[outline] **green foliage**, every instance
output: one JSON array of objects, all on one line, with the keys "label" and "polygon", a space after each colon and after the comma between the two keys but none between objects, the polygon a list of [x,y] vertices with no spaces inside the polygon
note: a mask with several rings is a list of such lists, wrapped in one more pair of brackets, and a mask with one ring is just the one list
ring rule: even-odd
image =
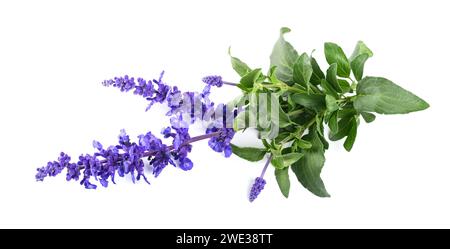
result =
[{"label": "green foliage", "polygon": [[280,80],[286,83],[293,83],[293,66],[298,58],[298,54],[294,47],[284,39],[284,34],[292,31],[288,28],[284,27],[280,29],[280,35],[278,40],[275,44],[272,53],[270,57],[270,62],[271,66],[277,66],[276,76]]},{"label": "green foliage", "polygon": [[272,165],[276,168],[278,169],[282,169],[290,166],[296,162],[303,157],[303,154],[294,152],[289,153],[280,155],[274,155],[271,161]]},{"label": "green foliage", "polygon": [[252,89],[255,83],[260,81],[261,79],[262,72],[261,69],[255,69],[245,74],[241,79],[239,85],[238,83],[238,87],[247,92],[250,92]]},{"label": "green foliage", "polygon": [[311,84],[318,85],[322,82],[320,81],[325,78],[325,76],[323,72],[317,62],[315,58],[311,57],[311,64],[313,71],[313,75],[312,73],[311,78],[310,80]]},{"label": "green foliage", "polygon": [[320,176],[322,169],[324,165],[325,159],[324,153],[325,153],[324,147],[315,129],[310,129],[309,134],[303,137],[303,139],[310,142],[312,145],[311,149],[304,150],[304,156],[299,160],[291,166],[292,170],[295,174],[299,182],[307,189],[312,193],[320,197],[327,197],[331,196],[328,193]]},{"label": "green foliage", "polygon": [[370,123],[374,121],[376,118],[376,116],[374,114],[365,112],[362,112],[361,115],[362,116],[366,123]]},{"label": "green foliage", "polygon": [[313,69],[311,64],[310,57],[305,53],[303,53],[297,60],[293,66],[293,79],[295,83],[299,83],[300,84],[308,89],[310,88],[309,83],[310,85],[310,80],[313,73]]},{"label": "green foliage", "polygon": [[359,82],[356,89],[357,93],[354,103],[355,109],[359,112],[375,112],[381,114],[404,114],[417,111],[420,111],[428,108],[429,104],[412,93],[395,84],[391,81],[380,77],[366,77]]},{"label": "green foliage", "polygon": [[350,120],[350,126],[347,137],[344,143],[344,147],[347,151],[351,151],[352,148],[356,138],[357,132],[357,128],[358,124],[355,117]]},{"label": "green foliage", "polygon": [[302,106],[318,112],[325,110],[327,108],[326,106],[325,95],[319,94],[313,94],[299,93],[297,94],[293,94],[292,96],[292,100],[296,103]]},{"label": "green foliage", "polygon": [[265,149],[256,148],[248,147],[239,147],[233,144],[231,144],[232,148],[232,152],[236,155],[246,160],[254,162],[262,160],[265,155],[267,152],[267,150]]},{"label": "green foliage", "polygon": [[356,80],[361,80],[363,75],[364,65],[367,60],[370,57],[366,54],[362,54],[358,56],[351,62],[351,67]]},{"label": "green foliage", "polygon": [[337,75],[341,76],[342,77],[349,77],[351,69],[350,64],[346,56],[341,47],[334,43],[328,42],[324,45],[325,56],[327,61],[330,65],[336,63],[337,67]]},{"label": "green foliage", "polygon": [[288,198],[290,189],[290,185],[289,172],[289,168],[285,167],[287,168],[279,169],[275,169],[275,174],[278,185],[280,189],[280,190],[285,197]]},{"label": "green foliage", "polygon": [[331,64],[328,70],[327,69],[326,80],[331,86],[334,90],[334,91],[338,93],[342,93],[343,92],[338,81],[337,74],[337,69],[338,67],[336,63],[332,63],[334,64]]},{"label": "green foliage", "polygon": [[373,55],[373,53],[367,46],[363,41],[358,41],[352,54],[349,59],[351,61],[352,61],[357,57],[360,55],[365,54],[369,57],[372,57]]},{"label": "green foliage", "polygon": [[243,77],[244,76],[251,71],[250,67],[239,59],[235,57],[231,56],[231,48],[229,48],[229,52],[228,50],[230,56],[231,62],[233,69],[237,72],[239,76]]},{"label": "green foliage", "polygon": [[[281,192],[286,198],[289,194],[290,184],[288,169],[291,168],[301,185],[315,195],[322,197],[330,197],[320,176],[325,162],[325,152],[329,147],[328,140],[335,141],[345,139],[343,146],[348,152],[354,147],[361,116],[367,124],[373,122],[376,117],[373,113],[384,114],[403,114],[426,109],[430,106],[417,96],[388,80],[380,77],[364,77],[365,62],[374,54],[362,41],[358,42],[351,56],[348,59],[341,46],[327,41],[324,46],[325,58],[329,65],[325,73],[320,67],[316,59],[306,53],[298,53],[290,43],[285,40],[284,35],[289,32],[290,28],[283,28],[270,56],[270,70],[265,76],[260,69],[250,69],[247,64],[230,55],[233,69],[242,77],[238,85],[243,91],[245,96],[264,93],[270,94],[278,105],[278,119],[270,119],[265,126],[257,125],[252,126],[246,122],[241,126],[236,125],[237,121],[247,121],[260,115],[252,107],[258,104],[257,97],[251,97],[246,101],[240,101],[239,105],[243,109],[235,119],[235,130],[245,130],[250,127],[255,128],[265,148],[243,148],[233,145],[233,153],[249,161],[258,161],[263,159],[266,154],[271,154],[270,162],[275,169],[275,176]],[[268,138],[263,135],[269,134],[274,136]]]}]

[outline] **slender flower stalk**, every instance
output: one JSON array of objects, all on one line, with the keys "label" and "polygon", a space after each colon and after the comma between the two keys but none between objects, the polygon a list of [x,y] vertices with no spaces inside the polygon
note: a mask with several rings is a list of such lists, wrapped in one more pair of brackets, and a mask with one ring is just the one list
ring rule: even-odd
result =
[{"label": "slender flower stalk", "polygon": [[272,155],[271,153],[267,161],[266,162],[264,167],[261,173],[260,178],[263,178],[268,167],[271,161],[273,156]]},{"label": "slender flower stalk", "polygon": [[237,85],[239,84],[230,82],[224,81],[223,82],[224,85],[235,86],[239,86]]}]

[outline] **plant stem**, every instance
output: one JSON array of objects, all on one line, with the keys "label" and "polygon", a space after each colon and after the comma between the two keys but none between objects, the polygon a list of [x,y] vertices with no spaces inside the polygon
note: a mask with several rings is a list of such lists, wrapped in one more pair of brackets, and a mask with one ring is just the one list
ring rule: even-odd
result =
[{"label": "plant stem", "polygon": [[270,163],[272,159],[272,155],[273,156],[271,153],[267,161],[266,162],[266,163],[261,173],[260,178],[263,178],[266,171],[268,167],[268,166]]},{"label": "plant stem", "polygon": [[300,109],[287,113],[287,115],[291,117],[292,116],[299,115],[297,114],[301,114],[306,110],[303,108],[301,109]]},{"label": "plant stem", "polygon": [[316,93],[320,94],[324,94],[323,93],[319,88],[314,85],[310,84],[311,89],[313,89]]},{"label": "plant stem", "polygon": [[[217,131],[211,133],[197,136],[190,139],[183,143],[181,146],[189,144],[206,139],[207,139],[220,135],[221,131]],[[149,151],[145,153],[144,153],[143,157],[146,157],[154,155],[157,152],[155,151]],[[167,151],[170,151],[174,149],[173,145],[171,145],[167,147]]]},{"label": "plant stem", "polygon": [[224,86],[225,85],[236,86],[239,84],[230,82],[223,81]]},{"label": "plant stem", "polygon": [[307,90],[304,90],[290,86],[288,86],[285,88],[294,92],[301,93],[303,94],[308,92],[305,91]]},{"label": "plant stem", "polygon": [[297,137],[301,138],[301,137],[306,130],[316,122],[316,117],[312,118],[307,124],[298,131],[298,134],[296,134],[292,133],[280,142],[282,144],[286,143],[287,142],[291,139],[295,137]]}]

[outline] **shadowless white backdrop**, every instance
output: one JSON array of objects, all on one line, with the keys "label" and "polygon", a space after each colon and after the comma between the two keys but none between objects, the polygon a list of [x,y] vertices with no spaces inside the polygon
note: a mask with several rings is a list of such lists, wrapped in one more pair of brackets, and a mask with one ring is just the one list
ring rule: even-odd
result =
[{"label": "shadowless white backdrop", "polygon": [[[448,161],[448,105],[449,80],[447,76],[450,38],[447,25],[450,21],[448,1],[283,1],[73,1],[39,1],[1,1],[0,6],[0,132],[0,227],[71,227],[228,228],[377,227],[450,227],[450,165]],[[146,114],[146,100],[101,86],[101,80],[126,74],[148,78],[158,77],[161,70],[166,70],[166,82],[180,86],[184,90],[202,90],[201,77],[217,73],[229,81],[239,80],[230,65],[227,50],[231,45],[233,54],[253,66],[268,70],[270,53],[281,26],[289,26],[293,32],[285,36],[300,52],[311,52],[314,48],[320,64],[324,67],[323,42],[338,42],[349,55],[358,40],[364,41],[376,54],[366,63],[365,74],[386,77],[428,101],[432,107],[424,112],[395,116],[379,116],[373,124],[361,123],[354,149],[348,154],[339,142],[331,144],[322,176],[332,198],[321,199],[304,190],[291,173],[291,192],[288,200],[279,191],[271,167],[266,175],[267,186],[255,203],[249,203],[247,197],[251,181],[261,173],[262,163],[250,163],[233,156],[227,159],[211,150],[204,141],[194,145],[191,157],[196,166],[188,173],[169,166],[157,179],[150,177],[151,187],[144,183],[132,184],[129,178],[119,179],[117,185],[92,191],[86,190],[76,182],[65,182],[64,175],[38,183],[33,179],[37,168],[56,158],[61,150],[75,158],[82,153],[93,153],[92,140],[96,139],[105,144],[115,144],[120,129],[125,128],[133,138],[149,130],[157,132],[168,122],[163,115],[165,109],[157,106]],[[227,101],[240,93],[236,88],[225,87],[214,91],[212,97],[217,102]],[[235,142],[241,145],[254,145],[254,134],[237,134]]]}]

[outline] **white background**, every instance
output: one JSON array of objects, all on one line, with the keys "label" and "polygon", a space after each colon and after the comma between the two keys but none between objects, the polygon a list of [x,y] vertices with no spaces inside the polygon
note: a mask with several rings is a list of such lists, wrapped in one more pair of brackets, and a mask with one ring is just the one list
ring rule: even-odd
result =
[{"label": "white background", "polygon": [[[448,123],[449,65],[448,1],[172,1],[1,1],[0,6],[0,154],[0,227],[96,227],[201,228],[215,227],[242,228],[357,227],[450,227],[450,165],[448,161]],[[266,188],[254,203],[248,203],[247,196],[251,181],[260,174],[262,163],[249,163],[234,156],[228,159],[210,150],[205,141],[195,145],[191,157],[195,164],[194,169],[188,173],[169,166],[149,187],[142,182],[133,185],[128,178],[119,180],[117,185],[90,192],[74,182],[66,183],[64,175],[38,184],[34,179],[35,169],[56,158],[61,149],[76,158],[80,153],[92,153],[91,141],[95,139],[107,144],[115,143],[120,129],[124,128],[134,137],[149,130],[157,132],[168,122],[162,115],[164,109],[157,107],[145,114],[146,101],[133,95],[102,87],[100,83],[103,79],[125,74],[150,78],[157,77],[162,69],[166,70],[166,82],[179,85],[183,90],[200,90],[203,86],[200,80],[204,75],[219,74],[229,81],[239,80],[229,65],[227,49],[231,44],[233,53],[253,67],[268,68],[271,49],[281,26],[288,26],[294,31],[285,37],[302,53],[314,50],[324,68],[323,41],[338,42],[349,55],[358,40],[364,40],[376,55],[366,63],[366,74],[386,77],[428,101],[432,107],[428,111],[398,116],[379,116],[373,124],[361,124],[353,151],[348,154],[339,142],[331,145],[322,175],[331,198],[321,199],[304,190],[291,173],[291,192],[288,200],[279,193],[272,169],[268,170]],[[226,101],[239,94],[237,89],[225,87],[212,93],[217,102]],[[254,137],[237,135],[236,144],[251,145]]]}]

